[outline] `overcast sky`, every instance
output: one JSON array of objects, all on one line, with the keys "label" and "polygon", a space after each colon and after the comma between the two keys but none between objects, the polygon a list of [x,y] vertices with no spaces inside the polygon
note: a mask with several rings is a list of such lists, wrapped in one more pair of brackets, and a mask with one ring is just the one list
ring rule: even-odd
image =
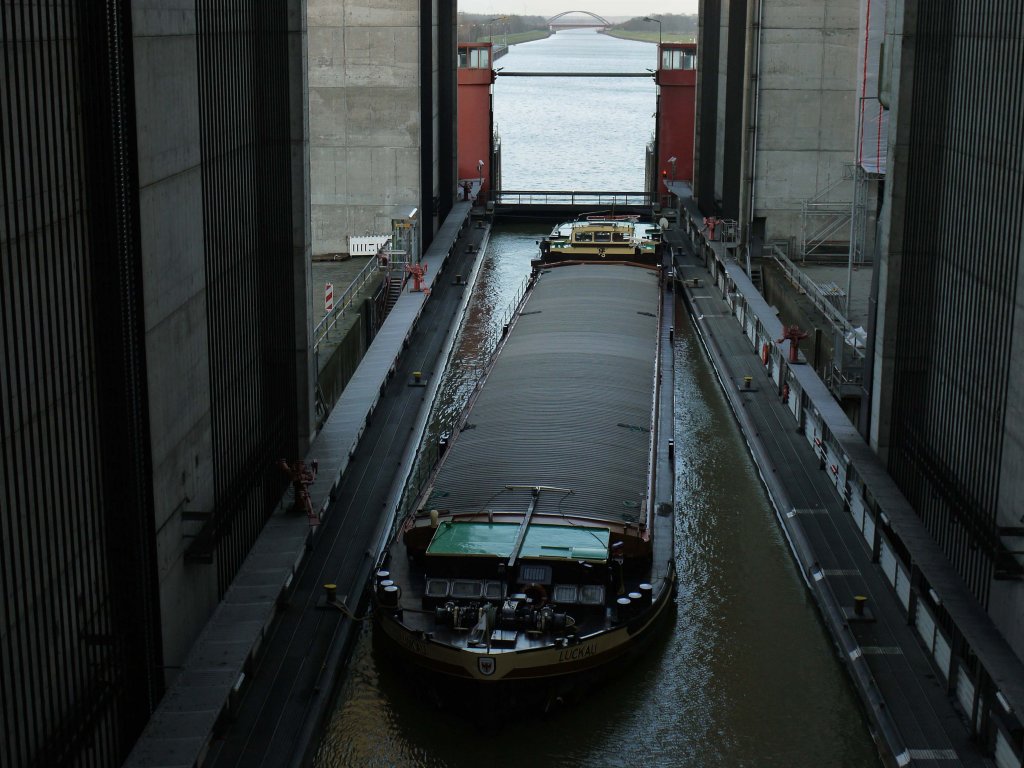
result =
[{"label": "overcast sky", "polygon": [[458,0],[458,10],[470,13],[533,15],[551,16],[568,10],[585,10],[604,16],[639,16],[657,14],[697,14],[698,0],[640,0],[634,3],[627,0]]}]

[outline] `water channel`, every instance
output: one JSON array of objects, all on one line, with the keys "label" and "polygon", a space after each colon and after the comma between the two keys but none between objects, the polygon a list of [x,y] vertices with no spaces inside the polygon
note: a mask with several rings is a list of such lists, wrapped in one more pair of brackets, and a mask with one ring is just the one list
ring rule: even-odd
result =
[{"label": "water channel", "polygon": [[[433,708],[426,697],[406,687],[400,673],[374,651],[367,626],[357,643],[340,696],[317,757],[317,768],[357,766],[636,766],[877,766],[878,760],[855,695],[786,548],[771,507],[719,385],[689,321],[684,315],[676,333],[676,553],[680,582],[676,616],[646,657],[583,703],[492,733],[481,732],[474,724]],[[458,412],[496,341],[504,317],[526,277],[537,239],[548,227],[523,225],[495,230],[485,258],[454,364],[442,389],[435,434]],[[578,31],[514,48],[498,65],[524,70],[538,68],[542,59],[579,47],[578,61],[622,62],[632,55],[653,67],[654,47]],[[563,186],[556,174],[506,175],[506,187],[522,182],[522,188],[639,189],[643,187],[643,146],[650,134],[641,119],[631,129],[643,133],[636,158],[614,149],[628,137],[620,133],[594,151],[615,176],[578,177],[581,182]],[[541,131],[531,148],[520,151],[537,166],[555,168],[563,155]],[[624,81],[604,80],[591,96],[600,102],[627,98],[621,90],[650,85],[640,79]],[[537,112],[528,101],[503,105],[505,81],[496,85],[495,110],[500,116]],[[505,128],[506,159],[516,157],[510,145],[527,139]],[[641,100],[643,117],[653,112],[653,89]],[[560,61],[543,65],[559,71],[570,66]],[[538,86],[534,83],[517,92],[525,98]],[[577,129],[595,143],[583,120]],[[533,61],[520,63],[520,48]]]}]

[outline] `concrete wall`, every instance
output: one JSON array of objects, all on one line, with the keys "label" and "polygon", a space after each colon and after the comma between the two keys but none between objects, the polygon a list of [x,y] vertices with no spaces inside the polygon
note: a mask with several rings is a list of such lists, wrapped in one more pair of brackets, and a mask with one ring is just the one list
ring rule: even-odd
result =
[{"label": "concrete wall", "polygon": [[[1000,463],[999,501],[996,516],[996,525],[1011,528],[1023,527],[1021,501],[1024,497],[1024,281],[1018,280],[1013,315],[1011,366],[1005,423],[1002,425],[1003,447]],[[1019,657],[1024,659],[1024,584],[1017,580],[994,580],[991,585],[989,612],[997,626],[1010,642]],[[1021,537],[1007,537],[1003,542],[1020,551]],[[1024,237],[1014,245],[1024,262]]]},{"label": "concrete wall", "polygon": [[[1024,584],[1021,580],[1024,476],[1024,362],[1024,294],[1020,278],[1024,260],[1024,237],[1020,214],[1024,177],[1019,161],[1024,145],[1019,125],[1024,108],[1018,73],[1024,19],[1019,12],[1019,0],[983,0],[952,12],[921,0],[891,2],[885,38],[890,114],[889,169],[879,230],[881,277],[875,343],[871,440],[918,514],[1020,659],[1024,659]],[[982,200],[980,216],[963,216],[964,201]],[[971,344],[963,328],[983,329],[984,344]]]},{"label": "concrete wall", "polygon": [[420,184],[420,3],[416,0],[393,0],[385,4],[356,0],[309,0],[307,10],[308,27],[309,105],[312,247],[314,255],[346,252],[346,236],[390,231],[390,217],[384,210],[394,206],[420,206]]},{"label": "concrete wall", "polygon": [[331,348],[327,362],[323,365],[318,376],[320,390],[328,412],[333,408],[341,394],[358,367],[367,350],[367,338],[372,327],[371,319],[373,310],[372,299],[364,299],[358,307],[355,320],[338,343]]},{"label": "concrete wall", "polygon": [[136,7],[133,16],[140,220],[145,308],[146,347],[153,470],[154,506],[165,666],[179,665],[218,599],[215,569],[186,566],[183,552],[199,524],[183,521],[181,512],[213,509],[212,440],[204,247],[196,21],[194,11],[183,2],[174,7]]},{"label": "concrete wall", "polygon": [[[859,0],[737,0],[701,0],[702,17],[695,168],[695,186],[703,212],[739,219],[748,168],[739,167],[747,134],[743,127],[744,82],[749,83],[755,145],[752,218],[764,218],[766,239],[799,239],[801,204],[843,178],[844,164],[853,163],[855,135],[854,115],[859,14]],[[852,186],[829,197],[830,202],[852,204]],[[745,72],[745,45],[751,44],[751,72]],[[747,33],[748,11],[753,13],[752,27]]]},{"label": "concrete wall", "polygon": [[[431,95],[430,104],[429,144],[423,148],[429,152],[430,169],[427,174],[429,178],[421,181],[424,187],[428,187],[431,200],[439,200],[440,192],[440,148],[441,136],[439,86],[438,8],[438,2],[444,0],[433,0],[431,4],[430,37],[430,72],[428,81]],[[423,242],[428,245],[440,226],[438,205],[431,203],[431,223],[428,236],[426,228],[427,222],[423,220],[424,230]],[[451,130],[455,123],[455,115],[447,115],[450,121],[445,130]],[[448,51],[445,55],[454,56],[455,51]],[[421,115],[421,119],[426,119],[426,115]]]},{"label": "concrete wall", "polygon": [[[725,159],[727,150],[725,133],[726,111],[726,98],[729,70],[728,66],[729,46],[729,24],[731,0],[722,0],[720,13],[718,34],[719,60],[717,79],[713,86],[717,88],[718,98],[715,127],[714,179],[713,184],[715,201],[721,201],[723,196]],[[739,152],[739,147],[733,147],[734,151]]]},{"label": "concrete wall", "polygon": [[[851,118],[854,113],[859,12],[859,0],[763,0],[755,164],[754,217],[766,217],[766,239],[799,237],[801,204],[843,177],[843,166],[854,159],[855,126]],[[843,197],[829,199],[840,202],[853,202],[846,190]]]},{"label": "concrete wall", "polygon": [[893,89],[893,97],[889,103],[888,166],[887,180],[877,231],[877,248],[879,280],[875,326],[871,389],[872,401],[869,442],[883,461],[887,461],[890,435],[892,382],[899,306],[900,277],[902,266],[902,249],[913,88],[914,50],[911,33],[910,44],[904,44],[907,34],[917,25],[913,17],[907,18],[904,2],[889,2],[885,44],[889,68],[888,77]]},{"label": "concrete wall", "polygon": [[309,124],[308,39],[306,0],[289,0],[289,63],[291,136],[293,221],[293,240],[292,244],[295,318],[294,339],[297,404],[298,414],[296,456],[305,455],[314,436],[316,421],[314,389],[317,375],[312,348],[313,308],[308,298],[312,277],[311,194]]},{"label": "concrete wall", "polygon": [[[202,525],[202,520],[187,519],[190,512],[209,513],[215,508],[215,494],[207,276],[200,121],[200,89],[195,5],[177,0],[158,5],[138,4],[132,16],[139,179],[139,200],[154,505],[164,665],[178,667],[219,600],[218,568],[185,561],[185,552]],[[307,300],[310,264],[308,142],[305,101],[304,18],[301,0],[290,0],[292,27],[289,31],[292,180],[292,259],[295,298],[294,339],[298,423],[295,427],[297,449],[304,452],[314,428],[313,393],[315,374],[310,349],[311,309]],[[253,254],[239,251],[238,260],[242,263]],[[235,280],[241,286],[249,278],[247,271]]]}]

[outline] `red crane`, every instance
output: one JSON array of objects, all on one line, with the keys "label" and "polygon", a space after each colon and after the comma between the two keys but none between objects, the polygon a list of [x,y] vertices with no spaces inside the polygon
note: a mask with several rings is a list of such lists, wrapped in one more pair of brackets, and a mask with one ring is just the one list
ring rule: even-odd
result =
[{"label": "red crane", "polygon": [[319,519],[312,507],[308,487],[315,480],[318,468],[318,462],[314,460],[308,468],[302,459],[296,459],[292,463],[280,458],[276,465],[287,474],[292,485],[293,495],[292,511],[298,511],[305,512],[311,527],[319,524]]},{"label": "red crane", "polygon": [[777,340],[779,344],[789,339],[790,343],[788,362],[792,363],[798,363],[798,346],[800,341],[808,337],[809,333],[800,329],[799,326],[794,324],[784,328],[782,337]]},{"label": "red crane", "polygon": [[425,262],[421,264],[414,264],[406,265],[406,272],[413,277],[414,283],[413,292],[423,292],[429,295],[430,291],[429,287],[423,287],[423,278],[427,271],[427,265]]}]

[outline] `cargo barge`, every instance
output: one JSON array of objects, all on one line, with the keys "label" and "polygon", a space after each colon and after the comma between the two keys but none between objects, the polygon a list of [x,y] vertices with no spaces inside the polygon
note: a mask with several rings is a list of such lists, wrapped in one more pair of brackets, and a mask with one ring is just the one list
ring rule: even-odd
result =
[{"label": "cargo barge", "polygon": [[[531,709],[570,699],[642,651],[674,604],[672,421],[672,298],[657,247],[640,249],[640,241],[624,238],[630,250],[603,257],[569,248],[542,248],[528,288],[489,368],[456,425],[453,436],[414,507],[398,525],[379,562],[372,587],[376,640],[419,673],[441,703],[492,715],[520,707]],[[620,232],[624,222],[602,222],[576,228],[591,234]]]}]

